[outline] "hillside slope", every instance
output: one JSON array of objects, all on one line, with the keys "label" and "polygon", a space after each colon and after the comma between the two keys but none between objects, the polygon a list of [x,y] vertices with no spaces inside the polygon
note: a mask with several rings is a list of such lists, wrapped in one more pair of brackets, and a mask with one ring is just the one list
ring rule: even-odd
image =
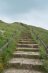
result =
[{"label": "hillside slope", "polygon": [[35,33],[43,40],[46,45],[47,47],[48,45],[48,30],[46,30],[41,28],[35,27],[31,27],[33,28]]},{"label": "hillside slope", "polygon": [[[15,49],[16,48],[16,44],[21,35],[21,32],[23,35],[24,31],[26,32],[27,30],[28,33],[32,33],[32,31],[33,29],[35,33],[43,40],[47,47],[48,45],[48,30],[47,30],[40,28],[32,26],[27,25],[22,23],[16,22],[9,24],[4,22],[0,20],[0,50],[2,46],[3,47],[5,43],[6,45],[6,42],[9,42],[8,46],[3,49],[2,48],[2,53],[0,53],[0,73],[3,68],[4,70],[4,66],[5,66],[7,62],[10,57],[11,54],[12,56],[12,53]],[[44,67],[48,66],[48,61],[46,65],[46,63],[45,62],[46,66]],[[47,62],[48,60],[46,60]],[[31,36],[31,38],[32,38],[32,37]],[[10,42],[10,40],[11,40],[11,41]],[[42,49],[42,48],[41,47],[41,49]],[[44,49],[43,48],[43,50],[44,50]],[[42,51],[42,53],[43,53],[43,52]]]},{"label": "hillside slope", "polygon": [[[4,22],[0,20],[0,32],[1,34],[1,30],[6,31],[8,34],[5,35],[12,34],[13,32],[13,31],[23,30],[24,26],[27,27],[32,27],[30,28],[35,30],[33,31],[38,35],[39,35],[40,38],[44,41],[47,46],[48,46],[48,30],[43,29],[38,27],[30,26],[26,25],[22,23],[15,22],[11,24],[4,23]],[[17,30],[15,30],[15,29],[16,29]]]}]

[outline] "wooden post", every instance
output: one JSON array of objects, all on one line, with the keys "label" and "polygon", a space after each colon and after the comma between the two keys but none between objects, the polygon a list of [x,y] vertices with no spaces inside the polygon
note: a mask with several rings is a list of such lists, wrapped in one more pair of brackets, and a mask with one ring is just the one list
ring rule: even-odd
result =
[{"label": "wooden post", "polygon": [[[7,38],[7,43],[8,43],[8,39]],[[7,44],[7,49],[8,47],[8,46]]]}]

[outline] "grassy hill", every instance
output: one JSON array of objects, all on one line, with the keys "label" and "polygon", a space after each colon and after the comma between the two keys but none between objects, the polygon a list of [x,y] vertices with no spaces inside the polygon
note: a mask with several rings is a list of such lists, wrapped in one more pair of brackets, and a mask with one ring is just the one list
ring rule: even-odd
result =
[{"label": "grassy hill", "polygon": [[[40,28],[32,26],[27,25],[22,23],[16,22],[9,24],[4,22],[0,20],[0,50],[2,46],[3,46],[8,42],[9,42],[8,46],[1,50],[3,51],[0,53],[0,70],[1,72],[4,68],[4,67],[6,64],[12,53],[16,48],[16,45],[18,40],[21,35],[22,32],[26,31],[32,34],[32,28],[36,34],[43,40],[47,47],[48,45],[48,30],[47,30]],[[43,50],[41,46],[42,53],[44,53],[44,48]],[[45,65],[47,63],[48,65],[48,62],[45,62]],[[48,66],[47,64],[45,67]]]},{"label": "grassy hill", "polygon": [[[10,37],[14,32],[15,30],[16,34],[18,32],[19,34],[19,32],[24,30],[22,29],[27,27],[28,29],[30,27],[31,31],[33,29],[36,34],[39,35],[39,36],[44,42],[48,47],[48,30],[43,29],[38,27],[31,26],[26,25],[21,23],[15,22],[11,24],[8,24],[0,20],[0,34],[1,32],[0,36],[1,38],[1,34],[4,36],[8,37],[9,39]],[[1,30],[2,31],[4,31],[3,35],[2,33]],[[2,41],[3,41],[3,40],[2,39]]]}]

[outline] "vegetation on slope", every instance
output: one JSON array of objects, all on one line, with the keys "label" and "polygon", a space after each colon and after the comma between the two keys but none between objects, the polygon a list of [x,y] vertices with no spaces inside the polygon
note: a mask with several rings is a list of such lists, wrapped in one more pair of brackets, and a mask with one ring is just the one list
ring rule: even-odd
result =
[{"label": "vegetation on slope", "polygon": [[[40,55],[43,60],[43,65],[45,69],[45,73],[48,73],[48,30],[47,30],[40,28],[32,26],[30,28],[33,38],[37,41],[35,42],[39,43],[40,47],[39,45]],[[38,37],[41,39],[39,41],[38,38],[36,39],[36,37]],[[43,44],[45,44],[46,48],[45,48]],[[32,33],[35,32],[35,34]]]},{"label": "vegetation on slope", "polygon": [[[16,48],[16,45],[21,33],[21,32],[26,30],[25,27],[24,27],[19,23],[15,23],[17,22],[10,24],[5,23],[1,21],[0,22],[0,72],[6,67],[7,63],[7,62],[9,59],[10,57],[11,59],[12,53]],[[4,48],[1,48],[7,43],[8,41],[8,45]],[[20,25],[19,26],[19,24],[20,24]],[[2,32],[3,31],[5,32]]]},{"label": "vegetation on slope", "polygon": [[[11,59],[12,53],[16,48],[16,45],[19,38],[22,32],[23,33],[25,31],[27,31],[32,34],[33,34],[33,31],[31,30],[35,30],[34,31],[43,41],[46,45],[47,47],[48,45],[48,30],[47,30],[40,28],[32,26],[29,26],[22,23],[15,22],[11,24],[4,23],[4,22],[0,20],[0,50],[2,49],[2,51],[0,51],[0,72],[2,71],[7,63],[7,62],[9,59],[10,57]],[[44,66],[46,70],[47,72],[48,70],[48,59],[45,59],[45,55],[46,53],[44,47],[43,48],[41,44],[40,49],[40,53],[42,58],[44,58]],[[3,50],[1,47],[5,45],[8,41],[8,46],[6,46]],[[35,35],[31,35],[35,38],[34,39],[36,38]]]},{"label": "vegetation on slope", "polygon": [[41,28],[33,27],[34,30],[37,34],[44,42],[46,45],[47,47],[48,45],[48,30],[43,29]]}]

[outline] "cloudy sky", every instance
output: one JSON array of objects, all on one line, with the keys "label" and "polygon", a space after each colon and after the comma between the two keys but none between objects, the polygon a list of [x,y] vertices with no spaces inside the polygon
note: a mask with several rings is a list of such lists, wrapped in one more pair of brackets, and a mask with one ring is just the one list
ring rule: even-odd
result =
[{"label": "cloudy sky", "polygon": [[36,26],[41,27],[47,29],[48,29],[48,0],[0,0],[0,20],[2,20],[9,23],[12,22],[17,21],[27,23],[27,24]]}]

